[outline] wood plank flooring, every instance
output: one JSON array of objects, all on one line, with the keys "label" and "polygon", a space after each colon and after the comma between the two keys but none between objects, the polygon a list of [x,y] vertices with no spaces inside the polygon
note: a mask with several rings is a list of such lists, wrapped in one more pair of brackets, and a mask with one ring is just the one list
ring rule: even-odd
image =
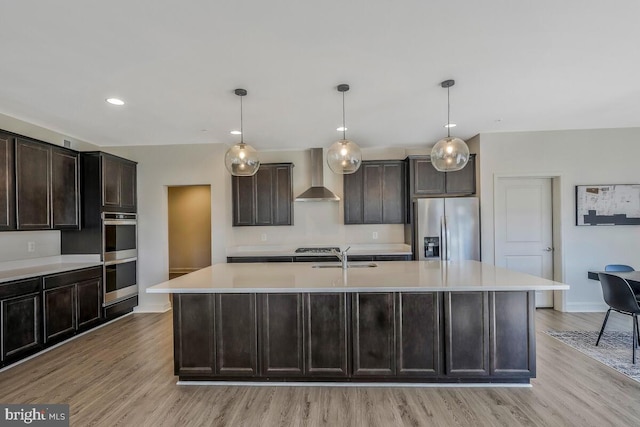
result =
[{"label": "wood plank flooring", "polygon": [[[178,386],[172,372],[172,335],[171,314],[135,314],[79,338],[0,374],[0,403],[70,403],[71,426],[428,426],[640,426],[640,384],[587,357],[543,333],[544,330],[599,330],[603,313],[566,314],[548,310],[537,310],[537,355],[538,377],[532,381],[533,388],[393,388]],[[631,324],[627,317],[612,313],[608,328],[630,330]]]}]

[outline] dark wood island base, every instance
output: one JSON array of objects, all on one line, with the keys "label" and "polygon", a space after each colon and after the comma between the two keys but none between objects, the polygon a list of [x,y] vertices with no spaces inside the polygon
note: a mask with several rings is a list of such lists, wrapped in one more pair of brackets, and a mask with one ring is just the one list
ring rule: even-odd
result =
[{"label": "dark wood island base", "polygon": [[392,383],[481,383],[526,384],[535,376],[535,303],[533,290],[517,291],[348,292],[266,293],[175,293],[173,297],[174,335],[174,370],[180,381]]}]

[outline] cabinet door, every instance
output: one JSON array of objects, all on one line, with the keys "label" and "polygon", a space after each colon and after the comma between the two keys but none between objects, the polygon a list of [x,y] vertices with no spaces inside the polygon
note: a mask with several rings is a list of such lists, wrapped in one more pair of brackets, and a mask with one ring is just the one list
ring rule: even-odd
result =
[{"label": "cabinet door", "polygon": [[40,317],[40,293],[34,293],[0,301],[2,316],[1,322],[2,326],[2,360],[17,358],[21,355],[30,351],[34,351],[41,346]]},{"label": "cabinet door", "polygon": [[489,325],[488,292],[446,292],[444,300],[445,328],[445,374],[453,377],[460,376],[477,376],[489,374]]},{"label": "cabinet door", "polygon": [[104,207],[119,208],[121,205],[121,179],[122,175],[121,170],[122,163],[116,158],[106,155],[102,155],[102,203]]},{"label": "cabinet door", "polygon": [[462,170],[451,172],[446,172],[446,194],[475,194],[476,190],[475,189],[475,155],[471,155],[467,164]]},{"label": "cabinet door", "polygon": [[80,329],[91,325],[100,321],[102,310],[102,279],[97,278],[77,283],[77,328]]},{"label": "cabinet door", "polygon": [[233,226],[240,226],[255,225],[255,185],[254,187],[255,176],[246,177],[234,176],[232,178],[233,216]]},{"label": "cabinet door", "polygon": [[412,196],[421,197],[419,196],[437,195],[445,193],[445,173],[436,170],[431,163],[430,159],[421,159],[412,159],[412,168],[413,192]]},{"label": "cabinet door", "polygon": [[214,294],[173,294],[174,356],[174,374],[181,376],[213,375],[215,371]]},{"label": "cabinet door", "polygon": [[395,311],[393,293],[353,293],[352,298],[353,344],[353,376],[387,376],[395,374],[395,329],[394,325]]},{"label": "cabinet door", "polygon": [[76,329],[76,284],[71,284],[52,289],[46,289],[44,292],[44,339],[45,343],[56,339],[60,339],[74,333]]},{"label": "cabinet door", "polygon": [[16,144],[16,169],[17,203],[17,225],[19,230],[40,229],[51,229],[51,224],[50,204],[51,176],[50,164],[51,146],[18,138]]},{"label": "cabinet door", "polygon": [[274,169],[269,167],[263,167],[261,166],[255,175],[255,188],[254,192],[255,196],[255,225],[273,225],[273,214],[274,208],[272,203],[274,198],[273,191],[273,181]]},{"label": "cabinet door", "polygon": [[273,212],[272,216],[273,220],[273,225],[292,225],[292,209],[293,205],[292,200],[292,165],[288,165],[286,166],[277,166],[274,168],[273,179],[273,199],[272,204],[273,208]]},{"label": "cabinet door", "polygon": [[347,309],[348,293],[309,293],[304,295],[305,301],[305,356],[306,360],[305,373],[313,377],[344,377],[348,375],[348,350],[347,340],[348,334]]},{"label": "cabinet door", "polygon": [[376,164],[368,164],[362,163],[363,175],[363,223],[368,224],[378,224],[383,222],[383,177],[384,169],[382,165]]},{"label": "cabinet door", "polygon": [[216,372],[220,375],[231,376],[257,376],[257,339],[255,294],[216,294],[215,299]]},{"label": "cabinet door", "polygon": [[52,200],[53,228],[58,229],[77,229],[79,226],[79,183],[78,179],[79,167],[79,158],[78,153],[72,151],[59,149],[52,149],[51,159],[52,163]]},{"label": "cabinet door", "polygon": [[441,338],[440,327],[440,294],[435,292],[427,293],[399,293],[397,304],[397,373],[401,376],[436,376],[440,371],[440,362]]},{"label": "cabinet door", "polygon": [[14,172],[14,137],[8,134],[0,133],[0,230],[11,230],[15,229],[15,195]]},{"label": "cabinet door", "polygon": [[262,375],[277,376],[293,376],[302,375],[304,371],[303,346],[303,295],[299,293],[283,294],[267,294],[261,295],[263,324],[262,331]]},{"label": "cabinet door", "polygon": [[405,184],[406,180],[405,175],[405,166],[403,161],[383,165],[382,211],[382,215],[381,222],[385,224],[401,224],[405,222],[405,211],[406,201]]},{"label": "cabinet door", "polygon": [[490,349],[491,371],[491,376],[520,376],[524,375],[535,377],[536,368],[535,349],[535,291],[523,291],[519,292],[511,291],[509,292],[490,292],[490,323],[491,345]]},{"label": "cabinet door", "polygon": [[343,188],[344,210],[344,224],[362,224],[364,220],[363,217],[364,199],[363,176],[364,167],[362,165],[354,174],[348,174],[343,176]]},{"label": "cabinet door", "polygon": [[137,203],[136,204],[137,197],[136,164],[131,162],[122,161],[121,164],[120,193],[120,206],[123,210],[128,212],[133,211],[135,212]]}]

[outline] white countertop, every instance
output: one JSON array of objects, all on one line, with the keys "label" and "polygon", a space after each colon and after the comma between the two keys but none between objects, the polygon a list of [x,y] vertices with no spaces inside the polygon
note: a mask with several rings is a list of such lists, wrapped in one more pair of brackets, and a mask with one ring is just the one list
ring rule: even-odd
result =
[{"label": "white countertop", "polygon": [[343,250],[350,246],[348,254],[352,256],[357,255],[412,255],[411,248],[409,245],[401,243],[396,243],[392,244],[355,244],[351,245],[345,244],[338,244],[334,245],[324,244],[275,245],[240,246],[228,247],[226,253],[227,257],[249,257],[272,256],[315,256],[322,255],[331,256],[330,254],[306,253],[296,253],[294,250],[300,247],[338,247]]},{"label": "white countertop", "polygon": [[441,291],[482,291],[565,290],[570,289],[568,285],[474,261],[447,262],[435,261],[389,261],[375,263],[378,267],[368,268],[350,268],[346,270],[339,268],[313,268],[313,265],[326,265],[326,263],[241,263],[217,264],[154,286],[147,288],[147,293],[240,293],[267,292],[271,293],[288,292],[358,292]]},{"label": "white countertop", "polygon": [[103,265],[99,255],[61,255],[56,256],[4,262],[0,263],[0,283],[10,282],[11,281],[69,271]]}]

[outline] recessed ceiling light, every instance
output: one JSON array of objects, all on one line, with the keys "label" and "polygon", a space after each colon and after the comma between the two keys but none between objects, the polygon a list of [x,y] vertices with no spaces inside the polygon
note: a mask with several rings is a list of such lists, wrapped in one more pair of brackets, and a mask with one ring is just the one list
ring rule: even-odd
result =
[{"label": "recessed ceiling light", "polygon": [[445,124],[444,127],[447,128],[452,128],[458,126],[454,123],[448,123],[450,124]]},{"label": "recessed ceiling light", "polygon": [[105,101],[113,105],[121,106],[125,104],[126,103],[122,100],[117,98],[109,98]]},{"label": "recessed ceiling light", "polygon": [[345,127],[338,127],[336,130],[340,132],[344,132],[345,131],[349,129]]},{"label": "recessed ceiling light", "polygon": [[237,130],[234,130],[230,131],[230,134],[235,135],[241,135],[242,133],[242,132]]}]

